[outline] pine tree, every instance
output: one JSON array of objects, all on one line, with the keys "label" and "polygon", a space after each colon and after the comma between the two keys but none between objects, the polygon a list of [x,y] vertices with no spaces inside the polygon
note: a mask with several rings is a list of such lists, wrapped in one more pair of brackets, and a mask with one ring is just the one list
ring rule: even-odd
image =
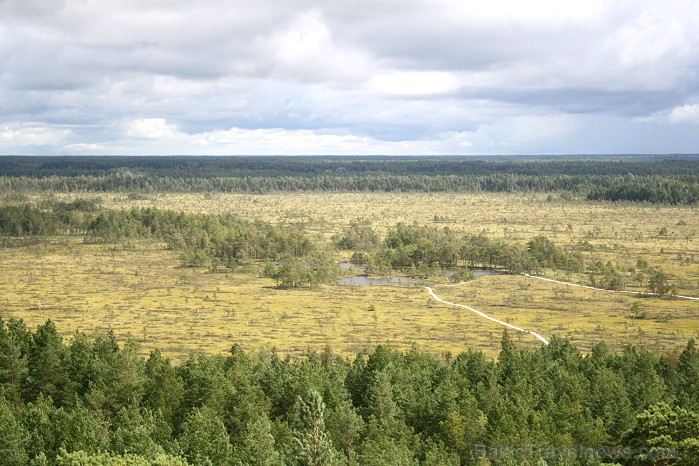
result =
[{"label": "pine tree", "polygon": [[298,398],[298,404],[300,427],[296,431],[294,437],[294,463],[299,466],[330,466],[339,464],[338,454],[334,448],[325,427],[324,415],[325,405],[320,394],[315,390],[311,389],[304,398]]},{"label": "pine tree", "polygon": [[346,458],[352,458],[355,456],[357,447],[360,442],[360,435],[364,427],[364,421],[355,410],[349,400],[344,400],[334,409],[329,411],[327,415],[327,423],[328,432],[335,446],[343,453]]},{"label": "pine tree", "polygon": [[18,342],[14,333],[5,326],[0,317],[0,396],[4,396],[7,399],[16,402],[20,401],[22,386],[28,372],[26,355],[22,354],[21,342]]},{"label": "pine tree", "polygon": [[677,367],[677,397],[684,407],[699,411],[699,390],[696,389],[699,387],[699,352],[696,348],[696,343],[694,339],[691,339],[686,346],[680,356]]},{"label": "pine tree", "polygon": [[107,451],[109,447],[109,434],[108,423],[101,417],[99,412],[90,411],[80,404],[69,410],[61,408],[55,412],[54,421],[57,434],[57,445],[69,451],[77,451],[82,450],[89,454]]},{"label": "pine tree", "polygon": [[26,465],[28,461],[27,448],[29,436],[26,430],[16,417],[11,406],[7,401],[0,399],[0,460],[4,466],[22,466]]},{"label": "pine tree", "polygon": [[35,400],[40,394],[53,397],[55,401],[60,397],[61,391],[68,381],[64,365],[65,348],[61,337],[58,333],[54,323],[49,320],[44,324],[39,326],[33,336],[33,342],[28,357],[28,372],[27,395],[30,400]]},{"label": "pine tree", "polygon": [[652,406],[638,415],[636,419],[635,427],[624,435],[623,443],[633,449],[634,457],[631,464],[645,465],[670,464],[681,466],[687,466],[699,464],[699,413],[680,408],[673,408],[663,402]]},{"label": "pine tree", "polygon": [[[365,431],[365,437],[360,447],[357,462],[363,466],[417,466],[418,462],[414,457],[413,451],[411,451],[411,441],[413,440],[408,432],[399,433],[396,425],[384,426],[380,425],[375,417],[371,417]],[[390,424],[397,424],[393,422]]]},{"label": "pine tree", "polygon": [[242,465],[257,466],[280,466],[284,465],[281,454],[275,449],[275,440],[271,433],[272,427],[271,423],[266,416],[261,416],[256,419],[249,422],[242,433],[240,443],[235,450],[235,457]]},{"label": "pine tree", "polygon": [[232,451],[229,436],[223,423],[214,413],[211,409],[205,407],[201,409],[195,408],[190,414],[183,427],[183,432],[179,440],[180,445],[188,461],[197,465],[201,464],[224,465],[229,461]]},{"label": "pine tree", "polygon": [[165,420],[172,426],[179,414],[179,409],[182,403],[184,392],[184,383],[174,367],[173,368],[168,359],[162,357],[161,353],[157,349],[152,351],[145,365],[145,379],[143,385],[143,406],[150,408],[154,412],[159,411]]},{"label": "pine tree", "polygon": [[111,447],[111,451],[118,454],[137,454],[150,459],[154,458],[165,453],[164,449],[157,443],[155,439],[157,428],[157,419],[148,411],[142,413],[136,404],[123,408],[118,412],[112,426]]},{"label": "pine tree", "polygon": [[449,451],[440,441],[440,443],[429,441],[426,446],[425,458],[421,463],[422,466],[458,466],[460,463],[458,455],[452,451]]},{"label": "pine tree", "polygon": [[58,435],[56,423],[56,410],[51,399],[40,396],[36,402],[28,404],[24,410],[22,418],[22,422],[29,435],[29,441],[27,451],[31,458],[37,458],[43,455],[45,458],[53,460],[57,454],[58,447],[57,443]]},{"label": "pine tree", "polygon": [[380,424],[384,424],[394,420],[398,413],[398,407],[394,401],[393,388],[388,371],[382,370],[375,374],[375,381],[369,388],[368,392],[369,396],[369,404],[368,411]]}]

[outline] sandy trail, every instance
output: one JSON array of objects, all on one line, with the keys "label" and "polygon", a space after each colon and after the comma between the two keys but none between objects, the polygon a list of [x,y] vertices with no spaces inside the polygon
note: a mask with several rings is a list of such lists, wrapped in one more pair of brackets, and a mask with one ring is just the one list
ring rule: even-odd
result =
[{"label": "sandy trail", "polygon": [[[472,307],[465,305],[451,302],[444,300],[437,295],[431,287],[426,287],[427,290],[434,299],[444,304],[452,306],[464,308],[486,319],[517,331],[530,334],[534,336],[546,345],[550,343],[538,333],[521,328],[495,318],[491,317],[484,313]],[[616,290],[611,290],[593,287],[592,286],[566,282],[524,273],[522,274],[527,277],[564,285],[574,286],[598,291],[629,294],[636,295],[644,295],[659,296],[655,293],[650,293],[634,291]],[[682,295],[670,295],[674,298],[699,301],[699,297],[686,296]],[[456,286],[454,285],[445,285],[448,286]]]},{"label": "sandy trail", "polygon": [[515,330],[521,332],[530,334],[534,336],[548,346],[549,342],[539,334],[513,325],[503,321],[493,318],[482,312],[472,307],[461,304],[454,303],[446,301],[441,298],[435,293],[431,287],[426,287],[430,295],[436,300],[444,304],[445,304],[466,309],[486,319]]},{"label": "sandy trail", "polygon": [[[613,290],[598,288],[587,285],[578,284],[574,283],[561,281],[529,274],[523,272],[523,275],[528,277],[550,282],[589,289],[599,291],[617,293],[621,293],[637,295],[642,295],[659,296],[655,293],[620,290]],[[669,295],[670,297],[675,298],[699,301],[699,297],[695,297],[680,295]]]}]

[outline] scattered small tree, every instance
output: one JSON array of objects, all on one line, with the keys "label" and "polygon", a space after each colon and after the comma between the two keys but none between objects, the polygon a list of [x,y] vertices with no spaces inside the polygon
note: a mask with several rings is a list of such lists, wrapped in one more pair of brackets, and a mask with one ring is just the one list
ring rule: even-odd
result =
[{"label": "scattered small tree", "polygon": [[461,268],[449,277],[451,282],[458,283],[469,281],[474,279],[475,277],[474,273],[470,269],[466,268]]},{"label": "scattered small tree", "polygon": [[646,312],[642,308],[639,302],[635,302],[631,305],[630,309],[631,313],[631,317],[635,319],[644,319],[646,316]]},{"label": "scattered small tree", "polygon": [[664,272],[658,268],[650,269],[648,280],[648,291],[649,291],[660,296],[665,296],[673,293],[675,288],[673,284],[670,283],[668,275]]}]

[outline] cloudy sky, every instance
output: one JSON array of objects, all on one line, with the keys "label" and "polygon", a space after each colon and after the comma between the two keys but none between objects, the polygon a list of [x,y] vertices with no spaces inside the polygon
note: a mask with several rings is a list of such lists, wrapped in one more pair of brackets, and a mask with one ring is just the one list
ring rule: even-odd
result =
[{"label": "cloudy sky", "polygon": [[598,153],[699,153],[699,2],[693,0],[231,0],[0,0],[0,154],[565,154]]}]

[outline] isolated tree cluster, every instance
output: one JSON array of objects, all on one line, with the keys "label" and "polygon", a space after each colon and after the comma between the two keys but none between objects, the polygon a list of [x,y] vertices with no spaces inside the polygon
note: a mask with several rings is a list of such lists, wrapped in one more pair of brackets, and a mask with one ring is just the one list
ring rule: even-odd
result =
[{"label": "isolated tree cluster", "polygon": [[[544,236],[536,236],[525,245],[492,240],[483,234],[466,234],[461,231],[447,227],[439,228],[414,224],[411,225],[400,223],[389,231],[381,245],[366,253],[366,261],[370,270],[379,273],[392,269],[411,269],[416,273],[427,272],[436,267],[481,267],[502,269],[512,273],[519,273],[547,268],[578,272],[583,270],[583,259],[578,252],[565,252]],[[346,234],[350,234],[354,226],[350,225]],[[347,237],[342,236],[340,242]]]}]

